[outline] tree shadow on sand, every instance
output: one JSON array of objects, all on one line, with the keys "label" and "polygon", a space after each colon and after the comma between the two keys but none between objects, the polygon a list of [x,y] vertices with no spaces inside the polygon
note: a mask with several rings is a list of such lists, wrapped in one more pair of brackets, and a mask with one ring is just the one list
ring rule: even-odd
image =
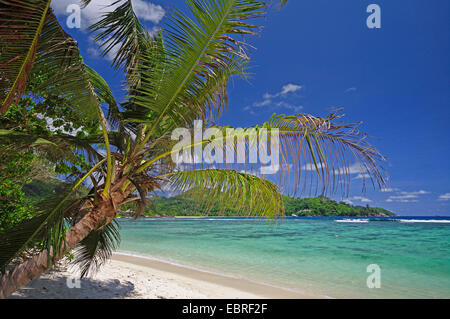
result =
[{"label": "tree shadow on sand", "polygon": [[65,276],[57,272],[42,277],[35,280],[28,285],[14,293],[9,299],[91,299],[132,298],[135,293],[135,288],[133,283],[129,281],[122,282],[117,279],[103,280],[97,280],[93,278],[87,278],[79,279],[79,285],[77,282],[77,278]]}]

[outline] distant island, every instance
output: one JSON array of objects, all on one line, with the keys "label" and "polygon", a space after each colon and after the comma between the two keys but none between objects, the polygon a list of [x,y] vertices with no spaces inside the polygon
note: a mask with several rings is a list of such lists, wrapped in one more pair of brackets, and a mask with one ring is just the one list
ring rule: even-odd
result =
[{"label": "distant island", "polygon": [[[366,206],[356,206],[348,204],[344,202],[338,202],[323,196],[308,198],[295,198],[287,196],[283,196],[286,216],[331,216],[366,217],[383,217],[396,216],[396,214],[383,208]],[[171,197],[167,197],[159,196],[152,199],[153,205],[147,205],[143,215],[147,217],[163,217],[186,216],[205,216],[205,212],[198,209],[198,205],[188,196],[183,194]],[[55,194],[61,186],[62,182],[58,180],[53,180],[45,181],[35,180],[24,187],[26,196],[34,202],[39,202]],[[220,209],[218,205],[215,205],[207,212],[207,216],[234,216],[243,215],[233,208]],[[128,217],[133,215],[135,208],[132,203],[122,207],[118,213],[118,217]]]},{"label": "distant island", "polygon": [[[378,217],[383,217],[396,216],[396,214],[383,208],[366,206],[356,206],[350,205],[344,202],[337,202],[326,197],[300,198],[294,198],[287,196],[283,196],[286,216],[338,216],[361,217],[367,217],[371,216]],[[142,215],[149,217],[163,217],[186,216],[205,216],[205,212],[198,209],[198,205],[186,196],[182,194],[172,197],[166,197],[160,196],[152,199],[153,208],[149,204]],[[239,216],[237,210],[230,208],[220,209],[218,205],[215,205],[207,212],[207,216]],[[119,217],[127,217],[133,214],[133,207],[128,207],[119,212]]]}]

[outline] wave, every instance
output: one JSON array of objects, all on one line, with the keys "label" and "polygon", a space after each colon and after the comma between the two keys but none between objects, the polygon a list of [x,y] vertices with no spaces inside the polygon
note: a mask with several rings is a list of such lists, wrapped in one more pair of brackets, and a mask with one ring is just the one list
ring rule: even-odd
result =
[{"label": "wave", "polygon": [[443,220],[431,219],[427,220],[423,219],[398,219],[399,222],[408,223],[450,223],[450,220]]},{"label": "wave", "polygon": [[367,219],[342,219],[340,220],[335,220],[336,222],[345,223],[367,223],[370,221]]}]

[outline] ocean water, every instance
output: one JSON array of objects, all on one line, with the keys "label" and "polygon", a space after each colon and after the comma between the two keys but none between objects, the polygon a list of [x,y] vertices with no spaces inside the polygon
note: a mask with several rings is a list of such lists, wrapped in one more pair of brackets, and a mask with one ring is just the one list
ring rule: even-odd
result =
[{"label": "ocean water", "polygon": [[[192,218],[120,220],[122,241],[119,251],[161,259],[204,270],[247,279],[289,289],[312,292],[318,296],[341,298],[450,298],[450,218],[367,219],[362,222],[344,222],[331,218],[286,218],[280,223],[273,223],[257,218]],[[367,288],[367,277],[374,273],[367,272],[367,267],[372,264],[378,265],[380,270],[380,288]]]}]

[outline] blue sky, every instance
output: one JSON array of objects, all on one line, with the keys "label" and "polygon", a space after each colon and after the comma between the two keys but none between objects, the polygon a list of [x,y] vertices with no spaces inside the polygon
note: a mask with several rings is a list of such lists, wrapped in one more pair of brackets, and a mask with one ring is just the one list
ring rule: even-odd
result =
[{"label": "blue sky", "polygon": [[[402,215],[450,215],[449,113],[450,99],[450,47],[450,2],[443,0],[335,1],[317,0],[292,0],[281,10],[273,9],[264,21],[261,36],[251,38],[250,43],[258,49],[250,51],[252,78],[248,81],[234,79],[230,86],[230,109],[221,122],[236,126],[247,126],[265,122],[273,112],[286,114],[303,112],[326,117],[335,107],[343,107],[347,123],[363,121],[361,129],[372,137],[371,142],[388,158],[389,190],[383,192],[369,188],[361,194],[361,181],[355,173],[349,199],[355,205],[381,206]],[[104,76],[119,98],[122,76],[111,69],[109,59],[100,57],[86,30],[66,29],[77,39],[86,62]],[[164,25],[164,13],[174,7],[186,10],[184,1],[134,0],[139,9],[138,14],[149,29]],[[366,25],[366,8],[373,2],[381,7],[381,29],[369,29]],[[61,22],[65,23],[65,7],[77,0],[58,0],[54,5]],[[98,15],[98,11],[88,7],[83,14],[82,26]],[[104,0],[92,0],[104,4],[112,1]]]}]

